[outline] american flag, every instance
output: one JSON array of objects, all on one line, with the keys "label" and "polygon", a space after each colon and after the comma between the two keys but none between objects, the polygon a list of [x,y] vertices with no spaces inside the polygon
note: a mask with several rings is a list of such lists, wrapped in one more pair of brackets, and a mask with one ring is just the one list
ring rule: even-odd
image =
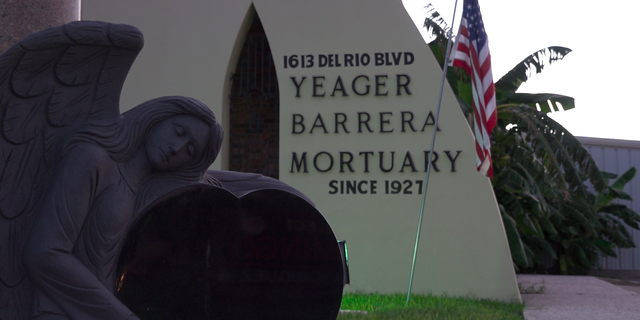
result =
[{"label": "american flag", "polygon": [[476,143],[476,165],[479,172],[491,178],[493,174],[490,146],[490,134],[497,121],[495,91],[491,68],[491,62],[487,37],[481,15],[478,0],[465,0],[462,19],[459,32],[457,36],[454,50],[451,56],[451,65],[463,68],[472,77],[472,91],[474,114],[474,132]]}]

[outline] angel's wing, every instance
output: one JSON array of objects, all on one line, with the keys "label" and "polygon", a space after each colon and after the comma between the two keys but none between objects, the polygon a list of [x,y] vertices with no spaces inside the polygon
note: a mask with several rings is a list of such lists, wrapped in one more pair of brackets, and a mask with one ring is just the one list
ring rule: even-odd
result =
[{"label": "angel's wing", "polygon": [[25,319],[29,311],[28,286],[21,260],[21,251],[28,234],[35,206],[48,182],[57,159],[56,155],[61,137],[73,126],[87,122],[106,123],[117,121],[120,117],[119,108],[120,93],[128,71],[143,45],[142,33],[132,26],[95,22],[78,21],[45,30],[28,36],[0,56],[0,319]]}]

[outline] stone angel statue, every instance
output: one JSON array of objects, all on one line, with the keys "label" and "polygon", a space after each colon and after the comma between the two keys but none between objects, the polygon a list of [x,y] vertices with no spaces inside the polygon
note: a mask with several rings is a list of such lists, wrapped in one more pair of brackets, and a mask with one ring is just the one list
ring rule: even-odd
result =
[{"label": "stone angel statue", "polygon": [[177,96],[153,99],[120,115],[119,108],[120,93],[128,71],[143,45],[142,33],[132,26],[80,21],[42,31],[27,37],[0,56],[0,320],[45,319],[72,319],[79,320],[102,319],[139,319],[115,295],[115,270],[119,253],[128,230],[142,209],[172,188],[214,179],[204,173],[215,159],[221,146],[223,131],[210,109],[195,99]]}]

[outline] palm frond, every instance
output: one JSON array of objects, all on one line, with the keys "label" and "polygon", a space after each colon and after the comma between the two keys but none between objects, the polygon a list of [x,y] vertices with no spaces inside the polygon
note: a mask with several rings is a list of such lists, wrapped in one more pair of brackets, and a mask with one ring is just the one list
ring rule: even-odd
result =
[{"label": "palm frond", "polygon": [[562,188],[558,191],[574,193],[579,190],[581,194],[590,194],[583,182],[587,179],[592,183],[596,191],[605,190],[608,186],[607,181],[603,177],[596,164],[587,151],[573,135],[561,125],[540,111],[524,106],[513,106],[499,111],[509,117],[509,121],[516,125],[515,130],[526,135],[526,139],[539,160],[545,164],[547,177],[556,179],[556,187]]},{"label": "palm frond", "polygon": [[525,104],[532,108],[537,109],[542,112],[545,113],[569,110],[575,108],[575,99],[572,97],[558,94],[542,93],[535,94],[529,93],[520,93],[511,92],[502,94],[501,100],[497,101],[498,105],[502,104],[519,103]]},{"label": "palm frond", "polygon": [[519,88],[522,83],[527,81],[534,73],[536,74],[542,71],[546,64],[551,64],[562,59],[573,50],[565,47],[555,46],[545,48],[541,49],[533,53],[518,64],[510,71],[501,78],[495,84],[496,89],[505,92],[514,92]]},{"label": "palm frond", "polygon": [[431,32],[432,36],[436,38],[447,38],[450,28],[446,22],[443,18],[431,3],[424,7],[427,11],[427,16],[423,26],[428,30],[426,31]]}]

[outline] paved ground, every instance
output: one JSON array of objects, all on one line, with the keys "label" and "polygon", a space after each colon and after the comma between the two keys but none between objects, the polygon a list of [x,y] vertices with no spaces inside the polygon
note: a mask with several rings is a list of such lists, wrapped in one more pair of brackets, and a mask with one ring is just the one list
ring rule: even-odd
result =
[{"label": "paved ground", "polygon": [[591,275],[598,277],[600,279],[608,282],[618,286],[626,290],[634,292],[640,295],[640,271],[636,270],[604,270],[600,271],[592,271]]},{"label": "paved ground", "polygon": [[525,304],[525,310],[524,315],[526,320],[640,320],[640,273],[635,273],[631,275],[621,276],[617,274],[598,274],[599,277],[591,276],[562,276],[540,275],[518,275],[518,281],[522,290],[530,293],[523,293],[522,297]]}]

